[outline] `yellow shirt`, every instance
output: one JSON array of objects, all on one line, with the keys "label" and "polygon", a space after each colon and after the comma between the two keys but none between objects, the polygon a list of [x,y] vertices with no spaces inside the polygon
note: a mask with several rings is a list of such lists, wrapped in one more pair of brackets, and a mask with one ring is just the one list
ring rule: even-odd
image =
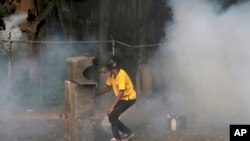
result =
[{"label": "yellow shirt", "polygon": [[114,92],[116,96],[117,96],[120,90],[124,90],[124,94],[121,99],[122,100],[132,100],[136,99],[136,93],[133,87],[132,81],[130,79],[127,73],[122,69],[120,69],[116,78],[115,78],[113,74],[109,75],[106,81],[106,83],[108,86],[112,86]]}]

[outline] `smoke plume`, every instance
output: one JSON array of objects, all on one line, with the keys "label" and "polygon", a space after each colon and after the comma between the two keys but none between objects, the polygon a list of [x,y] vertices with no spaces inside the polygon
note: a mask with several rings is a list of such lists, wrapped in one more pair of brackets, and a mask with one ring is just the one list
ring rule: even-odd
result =
[{"label": "smoke plume", "polygon": [[170,2],[173,13],[173,21],[166,28],[166,35],[164,39],[165,45],[162,45],[160,51],[161,57],[156,59],[159,64],[161,64],[161,68],[157,67],[163,73],[164,77],[158,77],[160,82],[166,85],[165,93],[170,104],[172,113],[186,116],[199,126],[214,125],[226,125],[234,123],[245,124],[249,123],[250,116],[249,109],[250,89],[249,85],[250,81],[250,42],[249,38],[250,34],[250,2],[239,3],[230,7],[225,10],[221,10],[217,3],[210,3],[204,0],[189,0],[185,1],[179,0],[173,0]]},{"label": "smoke plume", "polygon": [[[11,69],[7,64],[11,65],[10,63],[10,59],[6,59],[9,57],[7,57],[10,53],[10,47],[13,54],[18,47],[20,47],[15,44],[9,43],[5,43],[5,44],[1,42],[0,49],[0,65],[2,69],[1,69],[0,73],[1,81],[0,86],[1,90],[0,95],[1,93],[1,108],[6,107],[8,106],[5,106],[11,104],[7,102],[6,101],[10,94],[10,89],[11,89],[9,77],[11,76],[7,75],[10,73]],[[3,40],[18,40],[21,38],[22,34],[22,33],[18,25],[22,23],[26,20],[27,14],[25,13],[18,13],[4,18],[4,21],[6,25],[6,29],[1,31],[0,34],[0,41]]]}]

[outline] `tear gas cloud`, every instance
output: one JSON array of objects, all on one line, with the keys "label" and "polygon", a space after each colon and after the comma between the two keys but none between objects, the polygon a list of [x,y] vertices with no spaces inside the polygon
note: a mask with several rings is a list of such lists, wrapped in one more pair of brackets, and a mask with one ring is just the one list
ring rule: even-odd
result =
[{"label": "tear gas cloud", "polygon": [[[17,44],[1,43],[0,47],[0,64],[1,68],[0,75],[1,80],[0,85],[1,90],[0,94],[1,102],[1,108],[2,108],[10,107],[8,109],[12,107],[14,103],[10,102],[6,102],[10,97],[10,93],[11,88],[9,74],[8,76],[9,71],[11,71],[8,65],[9,61],[8,57],[9,53],[9,48],[11,47],[13,53],[18,49],[18,45]],[[6,25],[6,29],[1,31],[0,32],[0,41],[3,40],[18,40],[22,37],[22,33],[18,26],[19,24],[23,23],[26,19],[27,14],[25,13],[18,13],[4,18],[4,21]],[[1,109],[1,113],[5,113],[6,112],[10,113],[10,111],[9,110],[5,110]]]},{"label": "tear gas cloud", "polygon": [[[28,43],[15,43],[16,40],[27,40],[27,35],[22,33],[18,25],[26,21],[27,13],[18,13],[4,18],[6,25],[6,30],[1,31],[1,36],[0,40],[14,40],[14,42],[10,43],[5,42],[1,42],[0,47],[0,63],[1,67],[0,74],[1,79],[0,84],[0,88],[2,88],[1,94],[1,98],[3,102],[1,104],[9,110],[7,111],[15,110],[14,107],[18,108],[17,104],[25,98],[23,97],[28,97],[27,104],[33,100],[36,101],[40,101],[36,105],[43,104],[44,100],[49,99],[55,99],[58,103],[58,98],[61,98],[61,102],[62,102],[64,91],[63,93],[64,80],[66,80],[66,61],[67,57],[76,56],[82,55],[85,51],[92,53],[94,53],[94,47],[91,45],[84,45],[80,44],[75,45],[69,44],[47,44],[45,40],[56,41],[61,41],[63,38],[59,35],[55,35],[48,37],[44,37],[45,43],[33,43],[36,48],[39,48],[39,55],[37,55],[35,61],[28,58]],[[44,85],[43,89],[41,89],[42,82],[40,82],[42,76]],[[9,57],[9,48],[11,48],[11,60]],[[11,74],[11,78],[9,78],[8,74],[9,70]],[[6,100],[16,99],[16,102]],[[8,62],[12,63],[11,64],[11,68],[9,68]],[[31,77],[34,82],[29,82]],[[11,104],[12,109],[7,103]],[[73,37],[70,39],[74,40]]]},{"label": "tear gas cloud", "polygon": [[[26,21],[27,13],[21,12],[20,13],[14,14],[4,18],[4,21],[6,25],[6,29],[5,30],[0,32],[0,40],[5,40],[11,38],[11,40],[19,40],[19,39],[22,35],[21,31],[18,26],[20,24]],[[10,34],[12,34],[11,36],[10,38]]]},{"label": "tear gas cloud", "polygon": [[166,43],[160,47],[159,53],[161,57],[154,58],[154,62],[159,62],[161,67],[157,66],[154,73],[157,74],[160,68],[164,77],[158,77],[160,82],[166,84],[166,89],[163,90],[170,104],[170,111],[174,114],[187,116],[189,120],[194,120],[198,126],[214,125],[218,125],[226,126],[233,123],[244,124],[250,123],[249,119],[250,115],[249,111],[250,101],[250,89],[249,85],[250,81],[250,42],[249,38],[250,34],[250,2],[244,2],[236,4],[224,10],[219,9],[218,3],[213,3],[203,0],[189,0],[185,1],[179,0],[173,0],[169,3],[173,11],[173,21],[165,29],[166,37],[162,40]]},{"label": "tear gas cloud", "polygon": [[[27,114],[28,110],[32,110],[32,112],[37,112],[45,110],[48,110],[47,104],[51,104],[61,106],[60,104],[63,104],[64,92],[64,80],[66,80],[66,61],[67,57],[82,55],[86,50],[94,49],[94,47],[80,44],[75,45],[69,44],[46,44],[46,42],[38,44],[33,43],[35,47],[39,48],[39,55],[36,56],[35,61],[28,58],[28,53],[27,51],[28,43],[19,43],[13,42],[10,44],[5,42],[1,42],[0,47],[0,79],[1,77],[0,86],[0,115],[10,117],[14,114]],[[9,39],[12,40],[27,40],[27,38],[20,30],[18,25],[26,20],[27,15],[18,14],[4,19],[6,24],[6,30],[1,32],[1,36],[0,41]],[[10,135],[14,137],[19,136],[16,132],[24,125],[29,126],[29,130],[36,132],[40,135],[47,131],[48,127],[42,125],[48,125],[52,123],[50,121],[36,122],[36,124],[33,122],[19,122],[9,125],[9,121],[3,121],[4,124],[6,122],[6,127],[0,128],[1,136],[9,139]],[[60,35],[54,35],[46,38],[50,40],[61,41],[62,39]],[[8,50],[11,45],[12,50],[11,65],[11,70],[9,70],[8,64],[10,60]],[[11,77],[7,76],[9,71],[11,71]],[[11,38],[7,37],[11,34]],[[24,136],[30,136],[29,134]]]}]

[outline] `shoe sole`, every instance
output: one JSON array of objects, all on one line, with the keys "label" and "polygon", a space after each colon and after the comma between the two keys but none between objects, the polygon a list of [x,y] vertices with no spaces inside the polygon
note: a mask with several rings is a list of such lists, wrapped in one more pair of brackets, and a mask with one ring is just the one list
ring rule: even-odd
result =
[{"label": "shoe sole", "polygon": [[133,138],[135,134],[133,132],[128,138],[121,140],[124,141],[128,141]]}]

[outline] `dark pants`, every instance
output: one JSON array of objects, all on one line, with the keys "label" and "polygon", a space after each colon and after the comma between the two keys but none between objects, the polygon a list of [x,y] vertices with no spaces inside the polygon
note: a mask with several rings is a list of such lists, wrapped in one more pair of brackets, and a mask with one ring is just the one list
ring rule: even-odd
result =
[{"label": "dark pants", "polygon": [[120,136],[119,131],[123,132],[124,133],[131,133],[131,130],[127,127],[119,120],[119,116],[135,103],[136,100],[131,100],[127,101],[123,100],[120,100],[118,104],[117,104],[112,112],[109,117],[109,122],[110,120],[113,136],[114,137],[118,139],[120,139]]}]

